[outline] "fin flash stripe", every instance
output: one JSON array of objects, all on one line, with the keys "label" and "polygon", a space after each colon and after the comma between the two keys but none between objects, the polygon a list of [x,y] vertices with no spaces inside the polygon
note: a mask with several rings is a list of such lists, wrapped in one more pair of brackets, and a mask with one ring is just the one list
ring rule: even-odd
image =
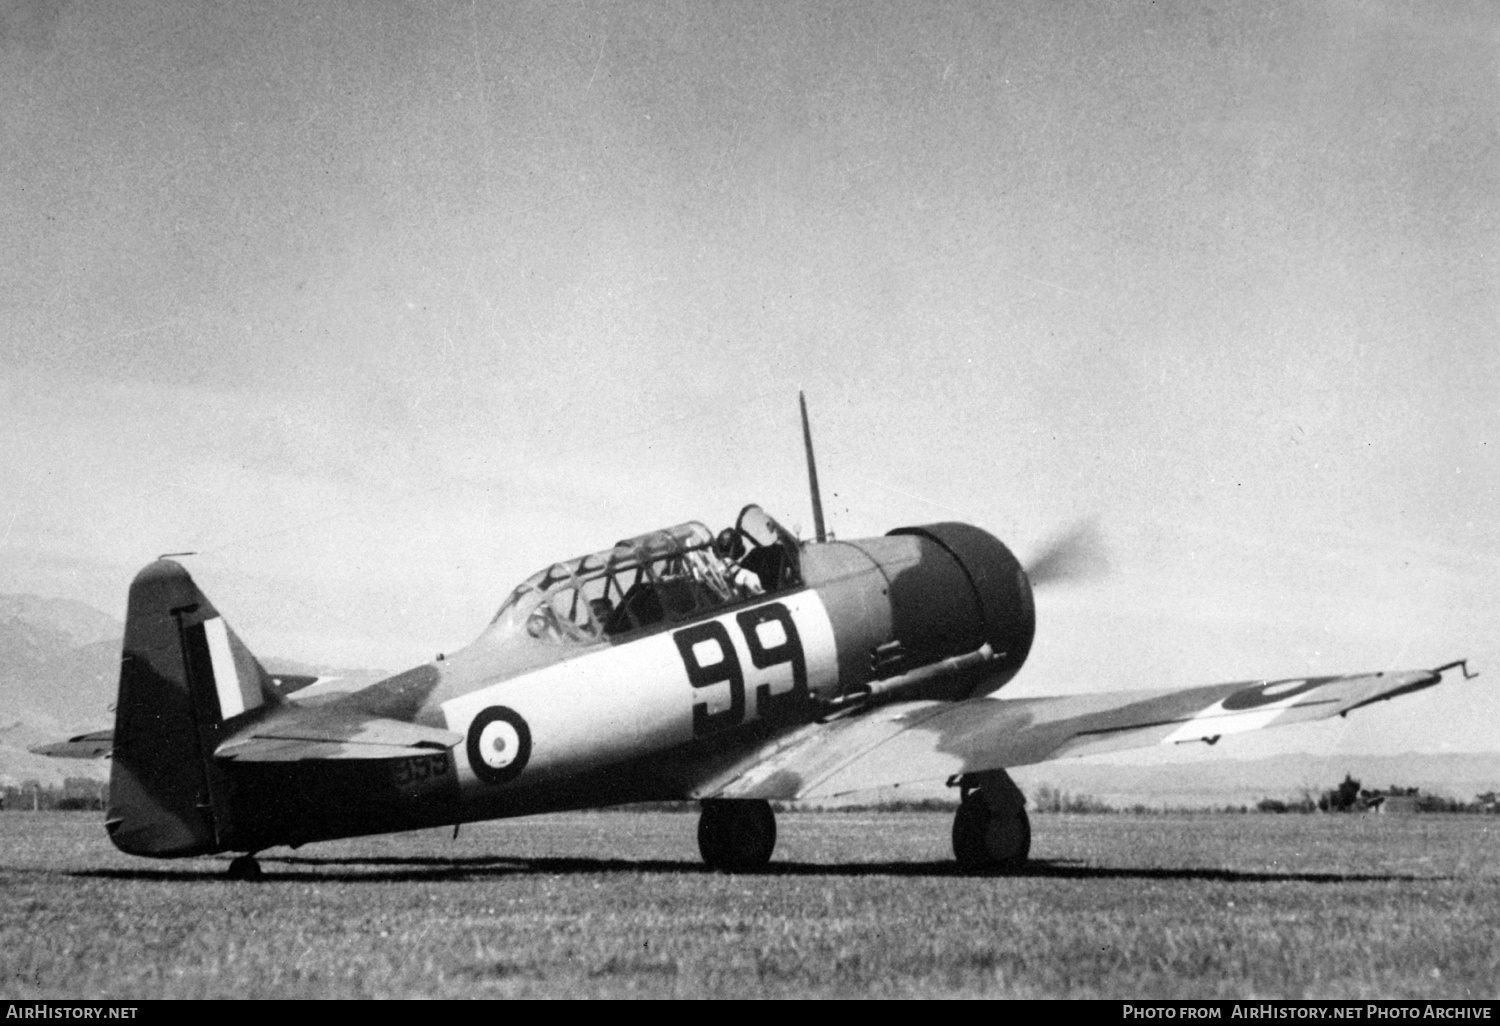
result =
[{"label": "fin flash stripe", "polygon": [[239,673],[226,623],[221,617],[214,617],[204,622],[203,626],[208,646],[215,686],[219,702],[221,719],[229,719],[260,704],[260,697],[255,688],[246,685],[254,684],[242,679]]}]

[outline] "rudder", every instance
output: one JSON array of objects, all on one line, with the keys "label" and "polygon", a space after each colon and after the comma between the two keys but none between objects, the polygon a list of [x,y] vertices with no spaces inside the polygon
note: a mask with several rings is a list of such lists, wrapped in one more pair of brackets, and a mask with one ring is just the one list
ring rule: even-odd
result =
[{"label": "rudder", "polygon": [[114,845],[126,853],[160,857],[188,856],[223,850],[222,840],[231,831],[230,781],[212,755],[226,733],[226,722],[252,718],[256,710],[280,701],[264,669],[228,626],[180,564],[161,559],[139,572],[130,589],[116,713],[107,828]]}]

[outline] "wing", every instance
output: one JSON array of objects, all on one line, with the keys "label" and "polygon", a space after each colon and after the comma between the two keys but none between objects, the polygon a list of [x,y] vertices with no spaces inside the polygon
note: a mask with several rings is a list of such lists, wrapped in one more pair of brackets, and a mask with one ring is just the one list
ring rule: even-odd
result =
[{"label": "wing", "polygon": [[1358,707],[1435,685],[1455,663],[1433,670],[1221,684],[1173,692],[1124,692],[1030,699],[977,698],[955,703],[909,702],[889,705],[803,731],[747,757],[696,788],[694,797],[793,799],[829,798],[864,790],[1031,764],[1061,758],[1190,741],[1216,742],[1220,736],[1342,715]]}]

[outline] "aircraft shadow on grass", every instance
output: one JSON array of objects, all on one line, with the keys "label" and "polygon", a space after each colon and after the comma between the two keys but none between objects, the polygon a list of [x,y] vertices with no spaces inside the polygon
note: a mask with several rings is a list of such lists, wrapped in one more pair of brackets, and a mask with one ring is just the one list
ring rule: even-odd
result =
[{"label": "aircraft shadow on grass", "polygon": [[[285,857],[262,857],[268,868],[263,882],[385,882],[392,883],[437,882],[534,875],[641,874],[723,875],[698,861],[609,859],[573,857],[524,858],[493,856],[447,858],[431,856],[348,858]],[[1282,883],[1342,884],[1352,883],[1435,882],[1449,878],[1390,873],[1285,872],[1196,867],[1160,868],[1089,866],[1073,860],[1031,860],[1022,871],[1003,875],[963,869],[952,861],[845,863],[774,862],[745,876],[963,878],[1091,880],[1155,880],[1263,884]],[[187,869],[114,869],[78,871],[69,875],[102,879],[225,882],[224,870],[216,863],[210,867]]]}]

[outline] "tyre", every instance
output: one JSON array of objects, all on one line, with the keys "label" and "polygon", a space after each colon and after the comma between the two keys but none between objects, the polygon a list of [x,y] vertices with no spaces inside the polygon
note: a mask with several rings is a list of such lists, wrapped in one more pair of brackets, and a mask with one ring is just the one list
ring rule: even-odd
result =
[{"label": "tyre", "polygon": [[226,874],[229,880],[253,881],[262,879],[263,875],[262,869],[257,859],[251,855],[245,855],[234,858],[230,863]]},{"label": "tyre", "polygon": [[763,869],[769,862],[776,843],[776,827],[774,814],[768,802],[761,800],[708,800],[703,802],[698,831],[699,848],[705,863],[713,868],[730,872],[745,872]]},{"label": "tyre", "polygon": [[1013,806],[997,811],[990,809],[980,794],[975,793],[963,799],[955,816],[952,835],[953,850],[960,867],[969,870],[985,870],[1009,873],[1021,870],[1027,864],[1031,840],[1029,818],[1023,806]]}]

